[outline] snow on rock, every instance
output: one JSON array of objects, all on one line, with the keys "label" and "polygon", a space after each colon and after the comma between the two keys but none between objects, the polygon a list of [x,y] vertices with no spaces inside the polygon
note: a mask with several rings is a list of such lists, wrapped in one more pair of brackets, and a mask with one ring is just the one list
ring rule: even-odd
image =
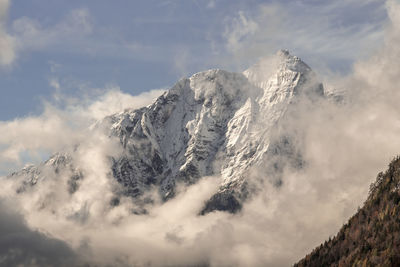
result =
[{"label": "snow on rock", "polygon": [[[109,135],[118,137],[124,152],[118,157],[110,157],[112,168],[110,173],[123,187],[123,194],[138,199],[153,187],[157,187],[164,201],[174,196],[177,183],[193,184],[203,177],[213,175],[221,179],[221,188],[207,203],[202,213],[217,210],[225,210],[234,212],[240,209],[242,201],[248,197],[251,169],[260,166],[270,166],[271,175],[263,178],[279,185],[280,176],[271,174],[279,171],[278,157],[300,158],[292,163],[300,165],[301,160],[288,133],[277,133],[278,126],[290,109],[295,109],[298,99],[304,96],[310,98],[324,96],[323,88],[309,67],[297,57],[290,55],[288,51],[282,49],[274,57],[262,59],[256,64],[242,73],[233,73],[221,70],[210,70],[198,73],[189,78],[182,79],[149,106],[135,110],[127,110],[105,118],[97,124],[109,129]],[[41,171],[35,167],[30,170],[22,170],[19,175],[24,175],[36,183]],[[53,158],[45,164],[53,164],[61,169],[69,164]]]}]

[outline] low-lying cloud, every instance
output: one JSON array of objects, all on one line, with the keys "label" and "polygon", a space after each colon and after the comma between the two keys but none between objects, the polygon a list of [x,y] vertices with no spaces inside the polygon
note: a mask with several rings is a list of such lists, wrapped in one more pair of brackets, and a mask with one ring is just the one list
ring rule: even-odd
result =
[{"label": "low-lying cloud", "polygon": [[56,102],[44,102],[43,112],[37,116],[30,116],[21,118],[17,118],[11,121],[0,121],[0,130],[2,133],[0,140],[0,174],[13,169],[20,168],[25,164],[31,162],[38,163],[50,154],[63,150],[67,147],[72,147],[87,138],[87,132],[93,123],[109,115],[122,111],[127,108],[139,108],[148,105],[164,91],[162,90],[154,90],[134,96],[121,92],[118,88],[111,88],[103,93],[81,95],[80,98],[68,97],[58,92],[55,96]]},{"label": "low-lying cloud", "polygon": [[15,203],[9,200],[0,199],[0,212],[1,216],[0,223],[0,266],[69,266],[77,264],[77,258],[74,251],[64,242],[51,237],[40,232],[31,230],[26,224],[23,217],[15,211],[16,209]]}]

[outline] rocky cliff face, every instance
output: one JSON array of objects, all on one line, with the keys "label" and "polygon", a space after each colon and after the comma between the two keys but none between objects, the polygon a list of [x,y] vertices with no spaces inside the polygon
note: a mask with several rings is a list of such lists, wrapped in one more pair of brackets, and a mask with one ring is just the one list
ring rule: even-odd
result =
[{"label": "rocky cliff face", "polygon": [[[294,133],[285,131],[283,126],[295,114],[300,102],[305,99],[312,104],[314,100],[325,96],[323,86],[316,80],[315,75],[309,67],[297,57],[290,55],[288,51],[281,50],[271,59],[264,59],[252,67],[242,73],[232,73],[221,70],[209,70],[181,80],[149,106],[135,110],[127,110],[105,118],[96,125],[108,129],[108,135],[117,137],[124,152],[119,156],[110,156],[111,165],[110,176],[123,185],[123,194],[138,200],[149,188],[157,187],[163,200],[173,197],[178,183],[189,185],[206,176],[213,176],[220,180],[220,188],[206,204],[202,213],[218,210],[234,212],[240,209],[242,203],[253,191],[257,191],[252,180],[260,178],[264,182],[270,182],[278,186],[282,181],[282,169],[288,165],[297,168],[302,166],[301,149],[294,144],[293,137]],[[68,169],[71,173],[71,184],[76,184],[71,191],[78,190],[79,179],[85,179],[70,163],[67,155],[61,161],[53,160],[55,164],[46,163],[42,166],[24,170],[14,175],[26,176],[25,183],[35,184],[40,177],[57,175],[57,171]],[[47,165],[51,165],[52,172],[44,175],[43,171]]]}]

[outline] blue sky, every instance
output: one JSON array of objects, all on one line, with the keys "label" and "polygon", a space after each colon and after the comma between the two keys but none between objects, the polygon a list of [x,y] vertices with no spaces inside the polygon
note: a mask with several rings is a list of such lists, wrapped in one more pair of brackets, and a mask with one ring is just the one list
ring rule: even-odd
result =
[{"label": "blue sky", "polygon": [[280,48],[286,48],[303,59],[320,73],[336,72],[345,73],[349,71],[353,62],[368,55],[383,42],[383,27],[387,20],[383,1],[365,0],[324,1],[318,0],[277,1],[199,0],[134,1],[122,0],[67,0],[1,0],[1,30],[3,51],[0,57],[2,65],[0,69],[0,120],[5,121],[29,115],[41,114],[44,101],[54,101],[54,94],[59,93],[75,97],[90,91],[103,91],[110,87],[119,87],[122,92],[137,94],[141,92],[171,86],[181,77],[210,68],[221,68],[233,71],[241,71],[261,57],[273,53]]}]

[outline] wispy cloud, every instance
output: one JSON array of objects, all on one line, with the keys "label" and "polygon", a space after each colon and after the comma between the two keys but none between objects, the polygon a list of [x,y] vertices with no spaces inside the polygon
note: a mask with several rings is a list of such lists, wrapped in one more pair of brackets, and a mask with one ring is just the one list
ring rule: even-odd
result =
[{"label": "wispy cloud", "polygon": [[8,0],[1,0],[0,3],[0,64],[4,66],[10,65],[14,61],[16,57],[15,50],[15,38],[8,33],[6,27],[7,18],[10,1]]},{"label": "wispy cloud", "polygon": [[250,18],[247,18],[243,12],[239,10],[238,17],[233,18],[227,26],[225,30],[224,36],[227,41],[227,47],[230,51],[235,52],[242,48],[243,44],[242,45],[243,40],[250,38],[259,30],[259,25],[255,21]]},{"label": "wispy cloud", "polygon": [[92,25],[89,12],[85,9],[80,9],[74,10],[63,20],[54,25],[43,27],[39,21],[24,17],[11,21],[11,27],[7,27],[7,21],[10,4],[10,0],[0,0],[0,64],[4,66],[9,66],[14,63],[18,56],[21,52],[50,50],[57,46],[69,46],[73,45],[80,46],[85,43],[84,39],[92,32]]},{"label": "wispy cloud", "polygon": [[[237,62],[243,63],[273,52],[281,48],[289,49],[296,54],[306,58],[319,58],[337,68],[337,64],[348,64],[369,54],[380,45],[383,37],[383,27],[386,22],[386,12],[384,8],[384,2],[378,1],[364,1],[352,0],[350,1],[335,1],[334,3],[322,1],[316,1],[276,2],[259,4],[256,10],[249,12],[241,11],[226,18],[224,35],[226,47],[236,58]],[[310,62],[317,67],[324,67],[315,62]],[[363,16],[350,16],[354,13],[358,15],[362,12]]]},{"label": "wispy cloud", "polygon": [[68,46],[75,43],[75,45],[82,45],[82,40],[88,37],[92,32],[92,25],[90,13],[87,9],[75,9],[68,16],[54,25],[44,27],[39,23],[41,22],[25,17],[20,18],[12,22],[12,31],[17,41],[18,49],[22,51],[31,50],[41,50],[63,45]]},{"label": "wispy cloud", "polygon": [[[72,10],[52,25],[47,25],[40,20],[24,17],[10,21],[10,27],[6,28],[5,24],[9,1],[3,0],[2,26],[0,32],[3,37],[3,62],[8,65],[16,59],[15,55],[24,52],[52,51],[105,58],[136,59],[152,62],[169,62],[174,65],[177,46],[185,50],[196,63],[189,66],[190,72],[197,71],[206,66],[222,67],[237,70],[242,69],[258,58],[272,53],[281,48],[286,48],[303,57],[312,60],[312,56],[322,58],[330,67],[347,71],[352,62],[369,54],[380,44],[383,35],[382,28],[387,19],[383,1],[371,0],[367,1],[355,0],[347,0],[331,2],[321,1],[263,1],[253,0],[249,5],[244,5],[237,1],[221,2],[213,0],[207,1],[191,1],[181,5],[174,1],[163,2],[166,10],[157,16],[135,16],[122,28],[114,29],[91,13],[90,8],[79,8]],[[186,10],[197,6],[197,12],[187,16],[183,15]],[[154,30],[159,28],[170,34],[162,35]],[[223,9],[217,8],[223,4],[227,7]],[[318,67],[318,62],[310,62]],[[128,28],[133,30],[128,34]],[[179,27],[180,33],[176,34]]]}]

